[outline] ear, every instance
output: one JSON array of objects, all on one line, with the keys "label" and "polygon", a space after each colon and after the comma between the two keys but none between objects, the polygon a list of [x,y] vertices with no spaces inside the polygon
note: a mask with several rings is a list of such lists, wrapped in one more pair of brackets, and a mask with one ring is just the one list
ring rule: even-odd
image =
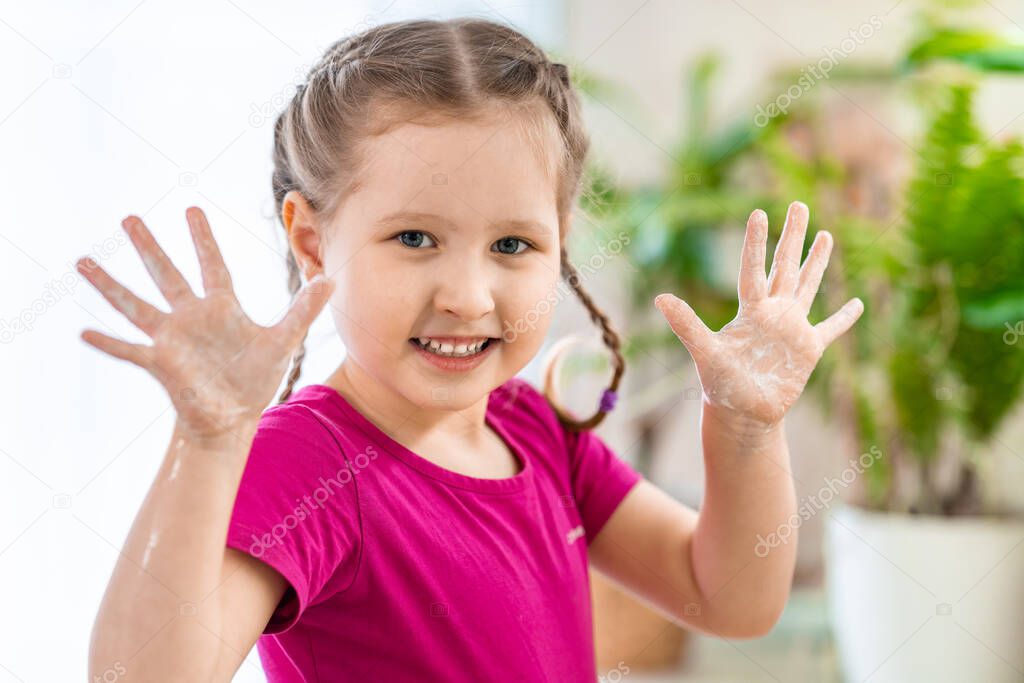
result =
[{"label": "ear", "polygon": [[290,248],[302,273],[307,281],[324,270],[320,254],[320,236],[315,212],[305,198],[298,191],[292,190],[285,195],[282,204],[282,221],[287,232]]}]

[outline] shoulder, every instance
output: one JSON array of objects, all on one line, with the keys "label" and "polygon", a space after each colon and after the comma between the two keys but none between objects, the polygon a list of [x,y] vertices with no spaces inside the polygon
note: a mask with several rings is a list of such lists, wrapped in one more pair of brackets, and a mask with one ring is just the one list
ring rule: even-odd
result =
[{"label": "shoulder", "polygon": [[263,411],[253,437],[245,474],[246,484],[261,486],[281,485],[290,480],[297,485],[324,474],[335,472],[347,462],[347,451],[345,434],[351,430],[346,427],[343,414],[322,389],[314,386],[304,387],[293,394],[286,402],[270,406]]},{"label": "shoulder", "polygon": [[526,420],[535,428],[541,429],[543,434],[549,434],[560,442],[564,441],[564,429],[552,407],[543,393],[532,385],[528,380],[517,376],[510,379],[492,392],[492,400],[498,413],[513,416],[518,420]]},{"label": "shoulder", "polygon": [[514,414],[516,421],[527,421],[532,429],[545,438],[550,446],[567,455],[571,463],[575,459],[579,451],[586,450],[594,440],[601,441],[592,430],[578,431],[571,430],[563,424],[546,396],[530,382],[520,377],[514,377],[495,390],[498,406]]},{"label": "shoulder", "polygon": [[508,416],[515,416],[510,421],[524,438],[535,445],[537,452],[542,454],[552,471],[561,473],[560,478],[574,501],[587,533],[588,542],[595,537],[624,496],[643,477],[619,456],[594,430],[575,431],[562,424],[547,398],[530,383],[520,378],[514,378],[498,389],[499,405],[510,406]]},{"label": "shoulder", "polygon": [[338,417],[327,396],[303,389],[296,392],[285,402],[267,407],[261,416],[235,498],[227,535],[226,545],[265,562],[285,578],[291,588],[275,611],[265,633],[277,633],[292,627],[309,606],[351,583],[358,566],[362,541],[362,519],[357,482],[344,449]]},{"label": "shoulder", "polygon": [[317,425],[324,429],[338,422],[338,412],[325,388],[318,385],[309,385],[294,392],[285,402],[269,406],[263,412],[258,426],[277,427],[292,425],[307,427]]},{"label": "shoulder", "polygon": [[[301,390],[286,402],[265,408],[255,433],[237,491],[232,525],[264,533],[286,520],[316,517],[318,522],[307,526],[307,536],[321,526],[355,526],[358,513],[358,494],[349,457],[330,405],[309,392]],[[306,507],[332,512],[312,514]]]},{"label": "shoulder", "polygon": [[534,446],[535,451],[551,462],[552,466],[561,471],[572,472],[581,449],[581,438],[588,438],[569,429],[563,424],[546,396],[530,382],[520,377],[514,377],[494,391],[494,400],[497,413],[503,417],[508,430]]},{"label": "shoulder", "polygon": [[299,388],[283,403],[273,405],[264,410],[258,427],[273,430],[291,430],[295,436],[311,441],[315,440],[333,444],[335,448],[340,449],[345,441],[354,433],[358,431],[359,426],[354,418],[354,411],[347,406],[343,398],[332,388],[321,384],[312,384]]}]

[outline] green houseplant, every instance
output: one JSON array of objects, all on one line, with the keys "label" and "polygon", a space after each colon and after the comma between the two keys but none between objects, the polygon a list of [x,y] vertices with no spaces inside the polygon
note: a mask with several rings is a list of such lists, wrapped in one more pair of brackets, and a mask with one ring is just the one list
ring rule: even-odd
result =
[{"label": "green houseplant", "polygon": [[826,531],[827,582],[832,624],[845,676],[850,680],[1019,681],[1024,664],[1015,637],[1024,596],[1018,576],[1024,572],[1024,558],[1013,552],[1024,536],[1024,521],[983,496],[984,448],[998,441],[997,430],[1019,403],[1024,383],[1024,347],[1017,332],[1024,318],[1024,158],[1019,139],[988,137],[976,122],[972,105],[976,89],[990,71],[1020,73],[1024,65],[1024,44],[1000,35],[943,21],[941,15],[925,15],[924,29],[901,63],[899,76],[915,87],[927,119],[896,225],[898,237],[868,257],[881,266],[880,297],[870,326],[855,335],[844,359],[847,371],[840,379],[847,395],[851,427],[860,449],[879,448],[884,456],[863,472],[863,506],[842,505],[829,515]]},{"label": "green houseplant", "polygon": [[[907,242],[906,256],[892,271],[891,346],[888,353],[889,402],[872,402],[861,390],[856,404],[860,443],[887,443],[894,461],[910,459],[916,467],[919,485],[913,499],[900,498],[894,487],[893,468],[880,468],[866,481],[869,504],[880,509],[903,509],[932,514],[963,514],[988,512],[979,496],[977,466],[969,450],[992,440],[999,425],[1017,403],[1024,388],[1024,355],[1017,330],[1024,317],[1024,161],[1020,140],[986,140],[974,120],[971,100],[977,86],[970,74],[961,74],[958,80],[939,82],[931,104],[930,120],[907,193],[906,220],[902,230]],[[1008,45],[980,32],[941,28],[922,40],[907,54],[906,69],[921,68],[944,56],[978,68],[1024,71],[1024,47]],[[965,431],[956,479],[942,491],[932,475],[943,434],[954,427]],[[968,39],[983,46],[973,52],[963,45]],[[883,424],[886,411],[894,418]]]},{"label": "green houseplant", "polygon": [[[834,232],[840,246],[816,313],[828,311],[829,300],[858,295],[870,304],[840,358],[825,358],[808,385],[829,415],[839,407],[861,453],[873,445],[884,446],[889,455],[864,474],[864,503],[873,509],[942,514],[982,513],[973,447],[985,445],[1020,399],[1024,385],[1024,199],[1024,158],[1019,140],[985,139],[975,122],[971,104],[978,77],[966,72],[927,71],[937,60],[955,60],[974,68],[1024,71],[1024,47],[982,31],[930,25],[896,69],[845,65],[831,77],[912,91],[922,105],[927,131],[907,155],[914,165],[908,182],[891,183],[884,211],[853,200],[857,172],[823,143],[795,143],[801,136],[816,139],[820,127],[834,125],[810,98],[760,127],[749,116],[723,127],[710,126],[707,105],[718,61],[710,56],[699,61],[688,76],[685,136],[674,147],[665,181],[648,187],[616,187],[601,169],[591,169],[592,183],[585,208],[599,220],[630,233],[629,258],[634,267],[630,290],[638,317],[646,311],[651,296],[661,291],[683,291],[710,327],[718,329],[734,316],[737,300],[730,273],[722,273],[718,257],[724,225],[741,226],[751,207],[762,206],[772,215],[781,215],[788,200],[799,196],[812,207],[816,222]],[[677,342],[658,322],[626,339],[626,358],[642,364],[650,352]],[[932,476],[945,431],[964,431],[956,477],[940,485]],[[918,486],[901,491],[896,467],[911,469]],[[638,465],[646,474],[649,466],[643,453]]]},{"label": "green houseplant", "polygon": [[[843,506],[829,519],[830,557],[860,558],[841,572],[831,563],[830,591],[860,596],[861,613],[833,595],[834,620],[850,676],[865,679],[912,631],[896,614],[880,629],[880,602],[904,608],[907,587],[857,555],[871,547],[876,559],[903,567],[927,557],[933,565],[953,564],[965,554],[982,562],[960,575],[939,573],[920,580],[933,614],[947,614],[964,592],[949,588],[968,578],[979,581],[1024,533],[1014,522],[990,524],[1003,513],[981,496],[981,454],[1020,399],[1024,378],[1024,161],[1017,139],[989,139],[980,130],[972,111],[973,95],[987,72],[1018,73],[1024,68],[1024,50],[1016,40],[985,30],[959,27],[940,14],[923,14],[922,30],[897,68],[851,63],[832,73],[831,82],[911,95],[921,108],[926,131],[910,149],[898,150],[910,176],[876,176],[897,163],[880,152],[876,141],[856,139],[848,150],[828,130],[846,125],[813,95],[759,127],[750,116],[725,126],[709,124],[708,100],[718,61],[710,56],[698,62],[688,77],[685,136],[669,151],[672,162],[664,182],[650,187],[619,187],[596,168],[589,209],[600,221],[629,231],[635,276],[631,286],[639,320],[654,292],[683,291],[712,330],[721,327],[735,313],[735,292],[714,258],[724,231],[740,225],[752,206],[760,206],[777,216],[794,196],[804,199],[841,244],[817,304],[820,315],[833,303],[858,294],[867,304],[865,316],[838,353],[824,357],[808,388],[851,437],[843,452],[879,450],[884,454],[859,476],[861,506]],[[939,681],[957,675],[950,658],[1000,681],[1013,667],[963,656],[962,644],[946,633],[932,644],[949,656],[931,658]],[[647,388],[630,403],[653,406],[650,416],[638,415],[644,445],[655,442],[662,398],[681,389],[670,381]],[[637,363],[675,339],[659,324],[626,340],[626,356]],[[1009,629],[1004,615],[989,614],[972,626],[976,639],[997,650]],[[928,663],[896,658],[880,677],[922,673]],[[1024,594],[1003,586],[1007,606],[1024,605]],[[638,465],[649,472],[651,450],[641,446]],[[956,544],[965,535],[985,538],[987,545]],[[782,72],[779,81],[793,83],[795,74]],[[869,653],[892,647],[875,661]],[[977,519],[975,527],[957,523]]]}]

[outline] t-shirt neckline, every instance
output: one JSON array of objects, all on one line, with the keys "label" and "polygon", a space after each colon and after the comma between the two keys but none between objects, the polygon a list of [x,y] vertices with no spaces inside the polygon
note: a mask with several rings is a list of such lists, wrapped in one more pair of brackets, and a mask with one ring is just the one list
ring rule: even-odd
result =
[{"label": "t-shirt neckline", "polygon": [[454,487],[488,493],[507,493],[521,490],[532,473],[533,465],[521,445],[508,431],[498,413],[500,405],[496,395],[502,388],[495,389],[489,394],[485,421],[506,444],[520,464],[521,470],[513,476],[504,478],[480,478],[456,472],[442,467],[416,453],[394,439],[358,410],[335,388],[325,384],[315,383],[304,386],[294,393],[296,399],[300,392],[323,395],[340,408],[356,427],[375,442],[381,445],[388,453],[420,473]]}]

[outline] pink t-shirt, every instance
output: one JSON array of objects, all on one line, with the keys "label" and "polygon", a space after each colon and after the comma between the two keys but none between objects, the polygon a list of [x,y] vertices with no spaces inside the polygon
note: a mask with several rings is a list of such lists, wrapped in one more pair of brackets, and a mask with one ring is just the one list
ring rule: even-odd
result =
[{"label": "pink t-shirt", "polygon": [[521,472],[503,480],[475,478],[442,468],[394,441],[330,387],[314,383],[294,392],[286,404],[271,406],[262,415],[236,499],[226,544],[263,560],[283,575],[290,585],[256,646],[271,683],[362,681],[412,682],[547,681],[594,683],[596,677],[586,548],[640,476],[592,432],[573,433],[563,428],[544,396],[525,380],[514,377],[489,395],[486,421],[520,459]]}]

